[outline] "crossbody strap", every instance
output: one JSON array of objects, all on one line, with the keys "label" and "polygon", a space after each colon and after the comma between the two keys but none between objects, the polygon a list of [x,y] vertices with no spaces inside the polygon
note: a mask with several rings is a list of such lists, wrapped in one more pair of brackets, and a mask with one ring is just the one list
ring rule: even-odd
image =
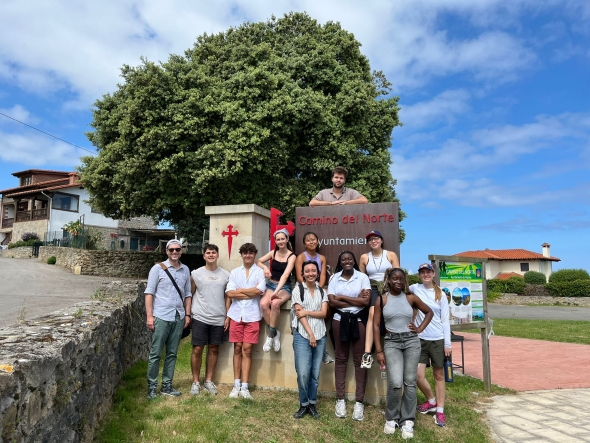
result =
[{"label": "crossbody strap", "polygon": [[164,271],[168,276],[176,289],[183,305],[184,305],[184,299],[182,296],[182,295],[181,291],[172,275],[171,274],[164,263],[159,263],[159,264]]}]

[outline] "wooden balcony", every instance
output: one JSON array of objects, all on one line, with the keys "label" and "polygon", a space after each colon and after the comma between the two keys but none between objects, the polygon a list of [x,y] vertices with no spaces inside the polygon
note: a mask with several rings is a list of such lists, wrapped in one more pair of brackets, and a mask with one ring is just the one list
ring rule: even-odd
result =
[{"label": "wooden balcony", "polygon": [[36,209],[29,211],[18,211],[16,214],[16,222],[22,222],[40,220],[44,220],[48,219],[48,208],[43,208],[41,209]]},{"label": "wooden balcony", "polygon": [[15,218],[7,218],[2,220],[2,224],[1,228],[9,228],[13,227],[14,219]]}]

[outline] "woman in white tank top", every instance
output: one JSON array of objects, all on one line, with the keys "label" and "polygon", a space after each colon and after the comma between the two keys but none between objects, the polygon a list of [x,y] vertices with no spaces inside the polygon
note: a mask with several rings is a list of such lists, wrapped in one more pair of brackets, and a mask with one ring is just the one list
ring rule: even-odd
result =
[{"label": "woman in white tank top", "polygon": [[373,326],[374,304],[380,292],[380,288],[378,284],[382,284],[385,272],[389,268],[397,268],[400,266],[398,257],[396,253],[392,251],[387,251],[383,249],[383,237],[380,232],[375,230],[366,235],[366,240],[372,250],[368,253],[361,255],[359,263],[359,270],[367,274],[371,282],[372,293],[371,298],[365,343],[365,351],[361,363],[361,368],[371,368],[373,362],[373,358],[371,352],[373,345]]}]

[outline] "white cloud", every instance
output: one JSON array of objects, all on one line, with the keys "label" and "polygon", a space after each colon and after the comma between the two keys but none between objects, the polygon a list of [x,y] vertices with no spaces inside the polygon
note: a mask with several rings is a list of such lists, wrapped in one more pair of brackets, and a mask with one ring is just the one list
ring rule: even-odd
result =
[{"label": "white cloud", "polygon": [[48,141],[46,136],[26,136],[0,131],[0,140],[2,140],[2,149],[0,149],[0,161],[8,163],[14,163],[30,165],[30,167],[47,167],[51,165],[69,166],[73,167],[80,164],[79,157],[84,153],[70,145],[57,141]]},{"label": "white cloud", "polygon": [[[20,121],[21,122],[30,124],[38,121],[32,117],[29,111],[19,104],[16,104],[10,108],[0,108],[0,112],[7,115],[12,118]],[[4,116],[0,116],[0,124],[11,123],[14,121],[8,119]]]},{"label": "white cloud", "polygon": [[402,105],[402,109],[400,112],[400,118],[406,128],[412,129],[432,125],[436,123],[443,122],[450,124],[454,122],[457,115],[467,112],[470,108],[469,104],[470,96],[469,92],[462,89],[445,91],[429,100],[423,101],[407,106]]}]

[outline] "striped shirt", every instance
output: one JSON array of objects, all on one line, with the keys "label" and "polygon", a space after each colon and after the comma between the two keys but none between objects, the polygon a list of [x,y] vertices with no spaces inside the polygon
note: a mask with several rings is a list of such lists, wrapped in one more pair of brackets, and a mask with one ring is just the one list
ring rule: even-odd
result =
[{"label": "striped shirt", "polygon": [[[303,284],[304,292],[304,298],[301,302],[300,289],[300,285],[296,284],[292,292],[292,305],[299,304],[305,311],[321,311],[322,307],[322,303],[328,303],[328,297],[325,291],[323,297],[321,296],[321,292],[317,283],[314,292],[314,296],[312,296],[306,284]],[[307,320],[316,340],[319,340],[326,335],[325,319],[314,318],[307,315]],[[309,340],[309,335],[305,329],[301,324],[298,318],[294,317],[291,326],[298,329],[297,330],[305,339]]]}]

